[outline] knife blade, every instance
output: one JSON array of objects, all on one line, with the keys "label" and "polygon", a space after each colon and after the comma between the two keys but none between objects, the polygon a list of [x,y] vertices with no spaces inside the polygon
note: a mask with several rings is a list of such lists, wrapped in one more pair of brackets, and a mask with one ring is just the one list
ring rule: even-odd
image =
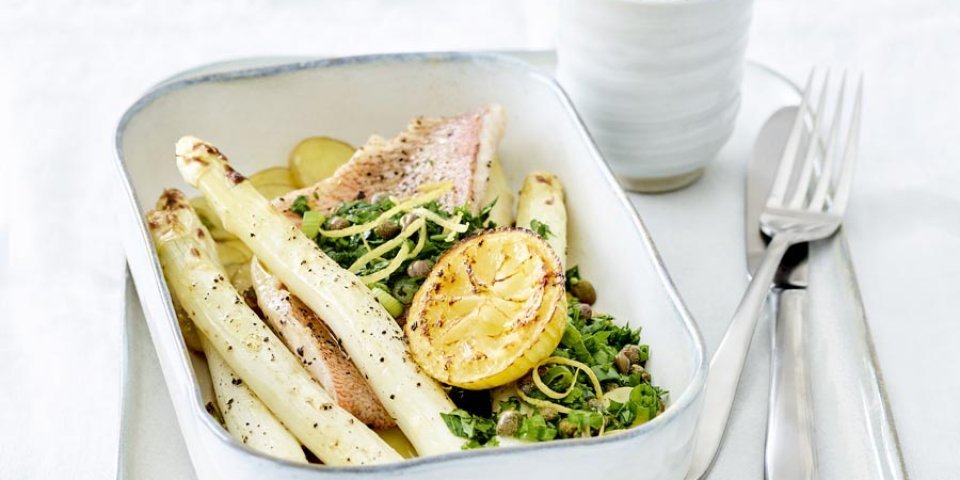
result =
[{"label": "knife blade", "polygon": [[[784,146],[797,111],[797,107],[784,107],[773,114],[762,127],[754,146],[753,154],[748,163],[747,173],[745,215],[746,247],[748,271],[751,275],[757,268],[763,258],[769,238],[761,232],[759,219],[767,200]],[[807,284],[807,268],[806,261],[808,246],[805,242],[794,246],[788,250],[774,280],[774,284],[779,287],[804,288]],[[805,135],[802,139],[802,144],[806,143]]]},{"label": "knife blade", "polygon": [[[772,330],[771,376],[764,458],[765,476],[768,480],[811,479],[816,475],[815,451],[813,443],[813,427],[809,397],[809,379],[805,361],[803,328],[806,311],[807,260],[808,244],[799,244],[789,250],[774,279],[775,287],[767,297],[775,307],[776,313]],[[797,107],[786,107],[774,113],[765,123],[758,136],[747,170],[745,217],[748,272],[753,273],[762,259],[768,238],[761,233],[759,220],[772,184],[776,168],[797,111]]]}]

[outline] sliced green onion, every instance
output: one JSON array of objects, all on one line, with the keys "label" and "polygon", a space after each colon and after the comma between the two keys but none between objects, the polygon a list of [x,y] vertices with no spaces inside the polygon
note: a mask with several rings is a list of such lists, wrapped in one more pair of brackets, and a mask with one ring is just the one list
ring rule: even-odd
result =
[{"label": "sliced green onion", "polygon": [[378,301],[388,312],[393,318],[399,317],[403,312],[404,307],[402,303],[385,290],[376,287],[371,288],[371,292]]},{"label": "sliced green onion", "polygon": [[319,231],[321,225],[325,219],[321,213],[316,211],[306,211],[303,215],[303,220],[301,226],[301,230],[308,238],[315,239]]}]

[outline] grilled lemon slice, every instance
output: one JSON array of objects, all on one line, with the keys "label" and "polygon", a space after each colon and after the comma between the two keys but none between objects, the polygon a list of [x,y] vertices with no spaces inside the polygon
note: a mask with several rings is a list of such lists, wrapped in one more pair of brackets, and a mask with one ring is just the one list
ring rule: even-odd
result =
[{"label": "grilled lemon slice", "polygon": [[562,336],[566,323],[566,301],[562,266],[557,255],[546,242],[527,229],[495,229],[467,239],[454,246],[441,257],[416,294],[409,310],[405,329],[413,357],[426,372],[441,382],[469,389],[486,389],[506,384],[519,378],[554,351]]}]

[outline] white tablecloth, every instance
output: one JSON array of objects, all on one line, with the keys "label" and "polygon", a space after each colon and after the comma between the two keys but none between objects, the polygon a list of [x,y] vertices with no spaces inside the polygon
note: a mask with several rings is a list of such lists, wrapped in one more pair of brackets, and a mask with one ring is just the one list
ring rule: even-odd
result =
[{"label": "white tablecloth", "polygon": [[[4,0],[0,7],[0,306],[0,478],[110,479],[115,473],[119,416],[119,371],[124,259],[118,239],[117,192],[112,163],[112,132],[121,111],[151,84],[182,69],[218,59],[269,54],[326,55],[390,51],[475,49],[551,48],[555,25],[555,3],[548,0],[361,2],[219,0],[206,2],[122,0]],[[750,56],[800,79],[814,63],[866,71],[867,95],[861,163],[846,227],[909,470],[913,478],[950,478],[960,469],[956,448],[960,443],[960,376],[955,373],[953,353],[960,341],[960,326],[948,304],[960,290],[960,190],[956,117],[960,99],[960,4],[953,0],[888,0],[808,1],[757,0]],[[696,304],[694,292],[710,286],[686,253],[664,248],[665,260],[695,316],[716,306]],[[661,225],[649,225],[655,238]]]}]

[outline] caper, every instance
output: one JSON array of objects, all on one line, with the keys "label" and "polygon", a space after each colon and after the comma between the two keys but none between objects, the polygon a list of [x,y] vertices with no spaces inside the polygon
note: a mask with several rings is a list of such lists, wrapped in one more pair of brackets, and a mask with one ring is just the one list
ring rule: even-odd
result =
[{"label": "caper", "polygon": [[351,226],[353,224],[347,219],[339,216],[335,216],[328,221],[329,229],[334,230],[338,230],[346,228]]},{"label": "caper", "polygon": [[579,318],[582,320],[590,320],[592,317],[592,309],[589,304],[583,303],[579,303],[575,306],[579,311]]},{"label": "caper", "polygon": [[497,423],[496,430],[498,435],[509,437],[514,435],[520,427],[521,419],[521,414],[515,410],[508,410],[500,414]]},{"label": "caper", "polygon": [[414,221],[419,217],[415,213],[407,213],[401,217],[400,221],[402,228],[406,228]]},{"label": "caper", "polygon": [[586,402],[588,407],[595,411],[601,411],[604,406],[603,400],[596,398],[592,398]]},{"label": "caper", "polygon": [[400,227],[398,223],[392,220],[388,220],[375,227],[374,232],[381,238],[386,239],[390,239],[395,237],[400,231]]},{"label": "caper", "polygon": [[578,427],[576,423],[569,420],[565,418],[558,423],[558,428],[563,437],[573,437],[577,433]]},{"label": "caper", "polygon": [[544,407],[539,409],[539,413],[545,420],[550,421],[554,420],[559,416],[559,412],[555,409],[551,407]]},{"label": "caper", "polygon": [[614,363],[618,372],[622,374],[626,374],[630,371],[631,363],[629,357],[622,351],[615,356]]},{"label": "caper", "polygon": [[374,204],[378,204],[391,198],[389,192],[379,192],[375,194],[370,198],[370,203]]},{"label": "caper", "polygon": [[419,278],[427,276],[430,272],[433,266],[433,262],[430,260],[421,259],[423,260],[417,260],[413,262],[408,266],[407,271],[408,276],[412,278]]},{"label": "caper", "polygon": [[521,390],[524,394],[529,395],[533,393],[536,390],[536,386],[530,374],[528,374],[521,378],[517,382],[517,388]]},{"label": "caper", "polygon": [[578,298],[581,302],[592,305],[596,302],[596,291],[590,282],[585,280],[582,280],[571,286],[571,293]]},{"label": "caper", "polygon": [[639,365],[633,365],[630,369],[630,374],[635,374],[640,376],[641,380],[648,383],[652,380],[652,375],[643,367]]},{"label": "caper", "polygon": [[626,355],[629,360],[631,365],[639,364],[641,357],[640,348],[636,345],[627,345],[622,348],[620,352]]}]

